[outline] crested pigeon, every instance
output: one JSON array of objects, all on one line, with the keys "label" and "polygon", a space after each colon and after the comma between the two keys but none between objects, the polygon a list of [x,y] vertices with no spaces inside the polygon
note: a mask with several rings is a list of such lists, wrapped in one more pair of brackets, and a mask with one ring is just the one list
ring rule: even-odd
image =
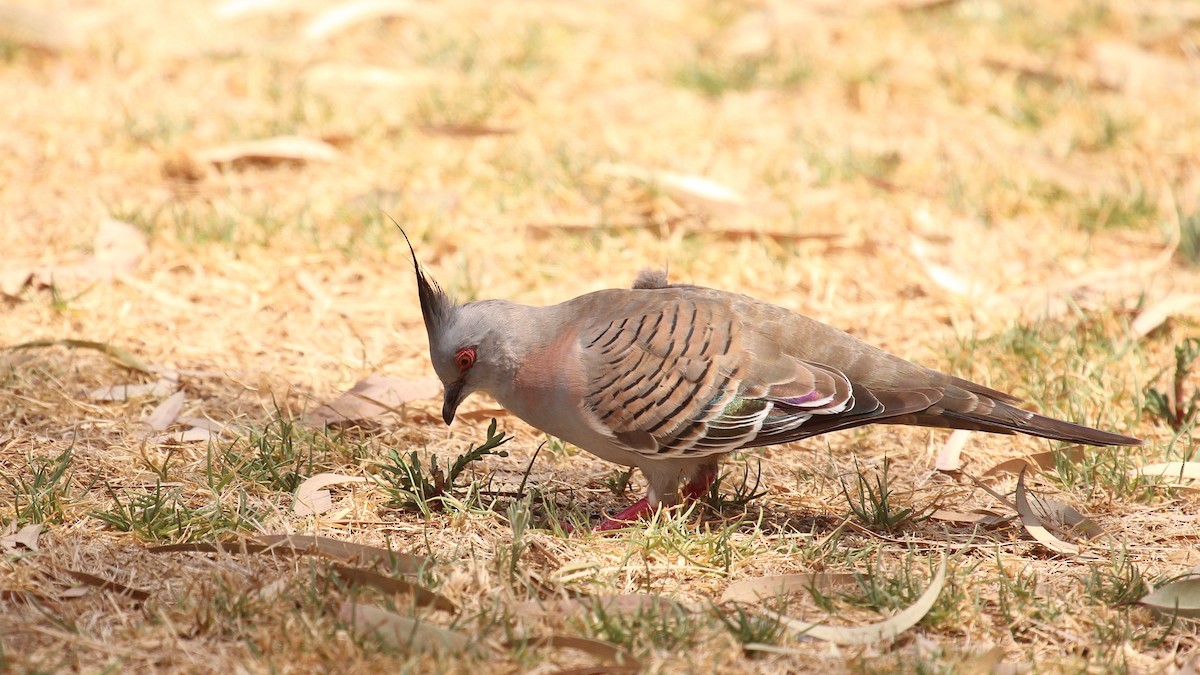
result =
[{"label": "crested pigeon", "polygon": [[668,284],[665,272],[642,271],[631,288],[599,290],[552,306],[526,306],[501,299],[458,304],[423,272],[410,245],[432,364],[444,387],[443,420],[450,425],[461,402],[474,391],[483,391],[528,424],[611,462],[640,469],[648,483],[647,496],[598,525],[598,530],[617,529],[681,498],[696,499],[716,480],[718,459],[734,450],[787,443],[837,430],[879,423],[1023,434],[1097,446],[1141,446],[1137,439],[1039,415],[1015,406],[1020,400],[1008,394],[909,362],[868,344],[847,333],[784,308],[744,295],[697,286]]}]

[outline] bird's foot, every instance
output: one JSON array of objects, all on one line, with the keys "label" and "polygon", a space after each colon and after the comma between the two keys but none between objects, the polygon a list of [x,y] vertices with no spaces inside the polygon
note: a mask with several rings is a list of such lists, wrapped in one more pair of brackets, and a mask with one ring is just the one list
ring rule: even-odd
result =
[{"label": "bird's foot", "polygon": [[643,497],[622,511],[607,518],[594,528],[594,532],[607,532],[622,529],[632,523],[642,519],[652,514],[654,510],[650,505],[648,498]]},{"label": "bird's foot", "polygon": [[[619,513],[607,518],[594,528],[594,532],[607,532],[622,529],[634,522],[651,516],[655,510],[650,504],[648,498],[644,497]],[[704,467],[699,474],[687,483],[682,490],[682,496],[685,503],[691,503],[702,497],[709,489],[716,479],[717,475],[716,465]]]}]

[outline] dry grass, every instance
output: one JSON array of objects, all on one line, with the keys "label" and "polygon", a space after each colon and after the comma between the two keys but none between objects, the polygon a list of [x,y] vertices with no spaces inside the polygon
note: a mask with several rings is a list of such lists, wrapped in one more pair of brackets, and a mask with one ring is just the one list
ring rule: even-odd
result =
[{"label": "dry grass", "polygon": [[[1200,291],[1195,255],[1200,199],[1200,76],[1194,6],[1183,2],[817,2],[417,3],[402,14],[306,40],[304,28],[328,2],[264,2],[266,10],[222,17],[213,2],[31,1],[0,6],[0,99],[5,101],[0,140],[0,345],[63,338],[103,341],[181,374],[185,415],[240,424],[241,433],[209,443],[150,442],[140,422],[160,397],[105,404],[87,396],[96,387],[152,380],[89,350],[53,348],[0,352],[0,524],[45,524],[38,552],[15,547],[0,558],[0,670],[548,671],[597,659],[564,650],[510,650],[508,637],[556,633],[604,639],[629,649],[650,672],[956,671],[996,644],[1010,670],[1159,672],[1187,664],[1200,644],[1195,624],[1165,620],[1129,603],[1149,585],[1195,566],[1196,494],[1128,479],[1145,462],[1191,459],[1197,437],[1141,410],[1196,321],[1176,316],[1142,339],[1128,339],[1131,318],[1164,296]],[[539,304],[629,282],[640,267],[669,264],[672,278],[750,293],[836,324],[890,350],[1021,395],[1042,411],[1145,437],[1146,448],[1096,451],[1027,480],[1090,515],[1109,534],[1072,559],[1049,554],[1012,523],[976,531],[934,520],[902,520],[888,531],[858,525],[840,480],[875,479],[886,455],[895,504],[918,511],[1000,507],[987,493],[932,471],[943,433],[886,427],[841,433],[732,460],[724,495],[761,461],[763,498],[661,519],[610,538],[562,536],[548,517],[582,519],[615,509],[641,488],[637,477],[621,497],[613,466],[552,442],[529,464],[544,435],[504,415],[511,456],[484,458],[448,507],[423,514],[364,484],[334,489],[334,509],[316,516],[294,517],[292,491],[304,477],[324,471],[376,476],[390,449],[452,458],[483,438],[487,414],[444,428],[430,399],[368,431],[326,432],[300,426],[300,416],[372,372],[413,379],[431,374],[406,248],[383,212],[403,223],[432,274],[461,298],[498,297]],[[478,640],[476,651],[414,653],[364,637],[337,615],[344,599],[358,596],[319,558],[245,554],[154,554],[147,545],[261,533],[315,533],[434,557],[420,581],[459,605],[456,614],[393,605]],[[825,598],[793,597],[784,612],[810,619],[863,624],[916,600],[941,555],[950,555],[948,587],[919,627],[886,644],[839,648],[782,635],[754,610],[716,603],[731,580],[822,569],[866,573],[861,586]],[[204,149],[281,134],[326,140],[341,152],[336,161],[205,163]],[[135,224],[150,246],[135,267],[112,280],[92,269],[92,233],[105,217]],[[661,593],[683,607],[535,615],[523,602],[620,593]],[[652,171],[702,175],[743,195],[745,203],[715,204],[628,175]],[[1029,438],[971,437],[966,473],[1051,446]],[[99,587],[80,594],[68,569],[91,573],[149,593],[143,601]],[[53,284],[18,285],[34,269],[54,269]]]}]

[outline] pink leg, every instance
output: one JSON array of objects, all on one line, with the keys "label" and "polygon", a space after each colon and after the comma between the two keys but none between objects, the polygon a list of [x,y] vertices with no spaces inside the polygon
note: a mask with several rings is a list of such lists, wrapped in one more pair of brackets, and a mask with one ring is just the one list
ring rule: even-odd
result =
[{"label": "pink leg", "polygon": [[[596,526],[594,532],[604,532],[622,529],[630,523],[652,515],[653,511],[646,497],[639,500],[620,512],[606,519]],[[689,502],[697,500],[707,492],[717,477],[717,468],[715,464],[703,466],[698,474],[683,487],[682,491],[683,499]]]},{"label": "pink leg", "polygon": [[630,523],[638,520],[649,515],[652,511],[647,497],[643,497],[625,509],[614,515],[606,519],[593,529],[597,532],[603,532],[621,529],[625,527]]},{"label": "pink leg", "polygon": [[699,473],[683,487],[682,492],[684,499],[688,501],[695,501],[704,495],[716,480],[718,473],[716,464],[709,464],[702,467]]}]

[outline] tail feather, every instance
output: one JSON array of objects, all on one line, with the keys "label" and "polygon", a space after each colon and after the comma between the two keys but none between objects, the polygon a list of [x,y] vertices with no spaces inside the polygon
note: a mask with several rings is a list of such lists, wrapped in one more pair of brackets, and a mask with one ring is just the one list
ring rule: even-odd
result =
[{"label": "tail feather", "polygon": [[[945,409],[939,411],[934,415],[930,415],[931,410],[916,416],[915,424],[977,430],[995,433],[1018,433],[1050,439],[1097,446],[1141,446],[1144,442],[1136,438],[1104,431],[1022,410],[997,400],[988,412],[963,412]],[[942,424],[928,424],[936,419]],[[934,420],[921,419],[933,416]]]}]

